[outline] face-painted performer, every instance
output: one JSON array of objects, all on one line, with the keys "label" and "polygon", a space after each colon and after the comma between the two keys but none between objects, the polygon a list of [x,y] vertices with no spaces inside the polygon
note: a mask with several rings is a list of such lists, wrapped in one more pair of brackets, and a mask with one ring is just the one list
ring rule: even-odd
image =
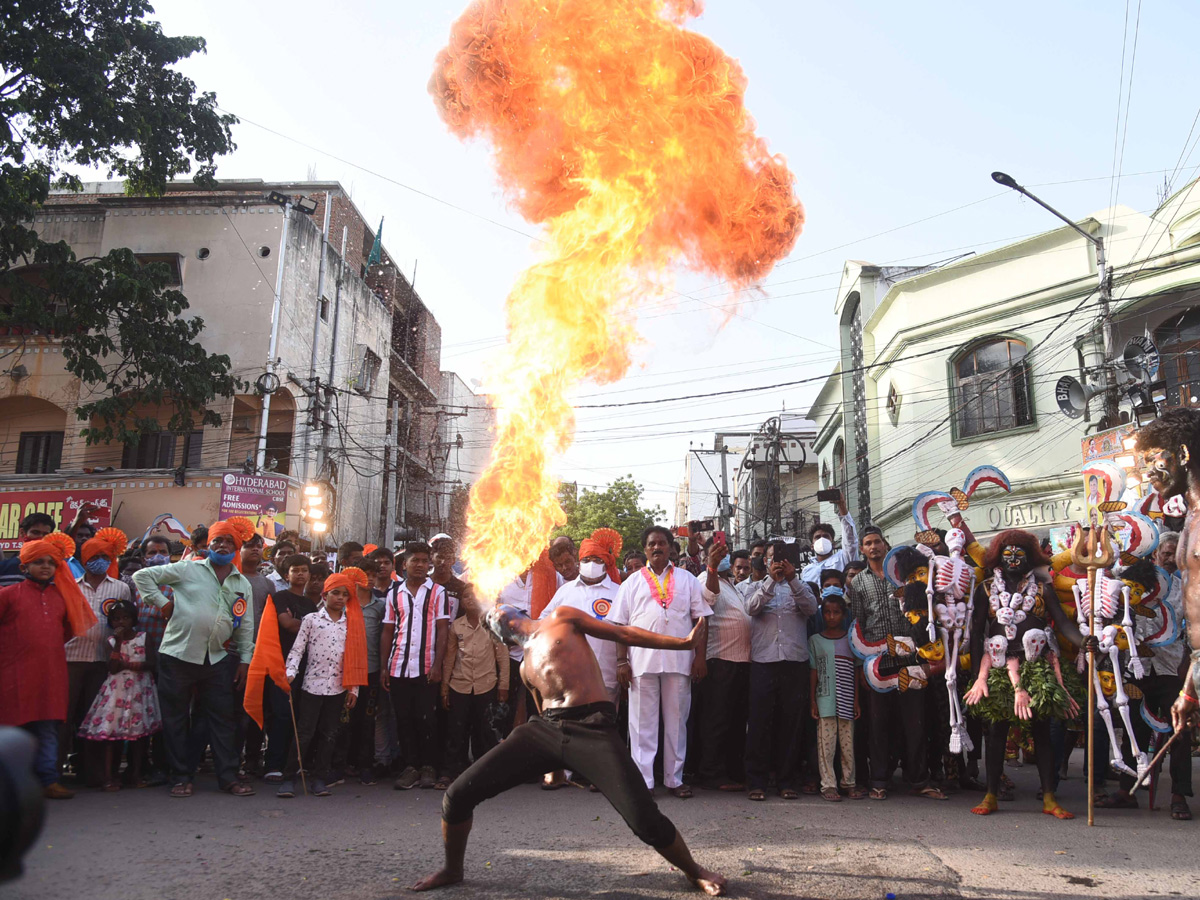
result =
[{"label": "face-painted performer", "polygon": [[475,806],[531,778],[559,768],[575,770],[597,786],[639,838],[653,847],[695,886],[714,896],[724,892],[725,878],[698,865],[674,825],[660,812],[616,730],[616,712],[588,638],[598,638],[626,645],[671,650],[693,649],[699,642],[704,623],[698,623],[686,638],[671,637],[629,626],[616,625],[569,607],[560,607],[547,617],[536,621],[512,607],[497,606],[485,616],[489,626],[506,644],[525,649],[520,674],[535,700],[539,712],[471,766],[447,790],[443,803],[444,868],[414,885],[413,890],[426,890],[460,882],[463,877],[463,862]]},{"label": "face-painted performer", "polygon": [[[1015,529],[998,533],[989,547],[984,568],[991,575],[980,585],[972,628],[972,659],[978,674],[966,697],[967,706],[975,706],[999,688],[1006,688],[1003,681],[989,680],[993,668],[1003,673],[1013,692],[1012,710],[1005,708],[988,727],[985,755],[987,792],[982,802],[971,811],[979,816],[996,812],[1009,725],[1019,721],[1028,728],[1033,741],[1043,793],[1043,812],[1061,819],[1074,818],[1054,798],[1054,756],[1051,748],[1050,719],[1075,717],[1079,708],[1064,687],[1056,641],[1049,628],[1051,621],[1066,638],[1080,645],[1084,640],[1077,627],[1064,613],[1053,590],[1044,590],[1040,578],[1049,564],[1033,534]],[[1059,702],[1035,702],[1025,680],[1057,681]],[[1045,697],[1048,691],[1037,691],[1036,696]]]},{"label": "face-painted performer", "polygon": [[1198,709],[1197,688],[1200,684],[1200,525],[1196,510],[1200,508],[1200,410],[1174,408],[1139,431],[1137,438],[1137,450],[1142,453],[1151,484],[1163,499],[1164,506],[1181,496],[1186,503],[1187,510],[1176,559],[1182,579],[1183,601],[1192,661],[1180,693],[1171,710],[1172,722],[1176,731],[1182,730]]}]

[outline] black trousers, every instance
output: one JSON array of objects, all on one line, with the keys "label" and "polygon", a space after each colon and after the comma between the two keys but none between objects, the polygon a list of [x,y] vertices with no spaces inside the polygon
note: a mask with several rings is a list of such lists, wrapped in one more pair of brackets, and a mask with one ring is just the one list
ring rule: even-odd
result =
[{"label": "black trousers", "polygon": [[78,737],[77,732],[108,675],[108,662],[68,662],[68,704],[66,721],[60,725],[58,748],[58,764],[61,771],[70,753],[77,753],[76,771],[89,786],[97,786],[108,777],[102,773],[102,754],[98,753],[100,743]]},{"label": "black trousers", "polygon": [[236,782],[239,765],[239,748],[235,744],[236,721],[238,713],[234,700],[233,677],[236,667],[207,661],[201,664],[190,663],[164,654],[159,654],[158,688],[170,778],[176,783],[192,780],[190,755],[191,709],[194,698],[195,718],[204,720],[212,748],[219,786],[225,788]]},{"label": "black trousers", "polygon": [[378,685],[379,677],[377,672],[368,674],[368,685],[360,687],[356,705],[348,714],[348,719],[338,732],[332,765],[334,770],[342,773],[349,764],[361,770],[374,767],[375,726],[380,690]]},{"label": "black trousers", "polygon": [[698,771],[701,780],[708,783],[740,782],[744,779],[747,711],[749,692],[750,663],[728,661],[714,658],[707,661],[707,676],[699,683],[701,750]]},{"label": "black trousers", "polygon": [[306,760],[305,769],[313,773],[317,779],[328,780],[330,772],[332,757],[346,699],[346,691],[333,695],[314,695],[301,690],[293,690],[296,712],[296,727],[301,757],[297,753],[297,746],[294,742],[289,751],[287,763],[284,770],[285,777],[294,777],[298,771],[300,758]]},{"label": "black trousers", "polygon": [[414,678],[402,678],[394,677],[390,679],[389,691],[396,722],[396,728],[404,767],[419,768],[426,766],[436,766],[438,749],[436,732],[435,711],[440,692],[439,685],[429,683],[425,675]]},{"label": "black trousers", "polygon": [[795,790],[801,749],[801,714],[807,715],[810,677],[809,662],[782,661],[767,663],[750,662],[748,717],[745,760],[748,785],[751,790],[765,790],[772,770],[776,773],[776,785],[779,790]]},{"label": "black trousers", "polygon": [[487,709],[497,698],[497,688],[486,692],[475,694],[464,694],[450,689],[445,756],[443,766],[450,777],[455,778],[467,768],[469,763],[468,749],[477,761],[496,745],[487,723]]},{"label": "black trousers", "polygon": [[[266,682],[264,695],[266,708],[265,717],[267,743],[264,766],[266,772],[278,772],[282,773],[294,741],[291,707],[289,703],[289,695],[283,691],[268,678]],[[300,685],[302,677],[298,675],[293,684]]]},{"label": "black trousers", "polygon": [[[1054,793],[1056,784],[1056,763],[1051,734],[1051,720],[1047,718],[1035,718],[1022,723],[1022,728],[1027,730],[1032,739],[1041,788],[1045,793]],[[998,794],[1003,770],[1008,736],[1012,723],[1005,721],[987,724],[985,757],[987,793]]]},{"label": "black trousers", "polygon": [[886,788],[891,774],[890,755],[895,742],[900,741],[904,780],[917,790],[926,787],[929,782],[927,758],[927,734],[925,726],[926,697],[923,690],[895,691],[885,693],[868,690],[869,700],[869,760],[872,788]]},{"label": "black trousers", "polygon": [[482,757],[453,782],[443,798],[443,821],[452,825],[471,820],[475,808],[481,803],[546,772],[568,768],[581,774],[596,786],[642,842],[661,850],[675,841],[676,828],[658,808],[616,730],[616,711],[612,703],[604,702],[563,709],[549,709],[513,730],[509,737]]},{"label": "black trousers", "polygon": [[[1183,679],[1169,675],[1153,675],[1136,682],[1144,694],[1143,701],[1153,713],[1169,722],[1171,706],[1183,687]],[[1184,738],[1179,738],[1171,748],[1169,766],[1171,778],[1171,793],[1189,797],[1193,796],[1190,742]],[[1135,701],[1131,701],[1130,709],[1134,732],[1142,751],[1149,752],[1152,731],[1143,719]],[[1123,747],[1124,759],[1131,767],[1136,768],[1136,762],[1132,752],[1132,747],[1126,735]],[[1121,789],[1127,791],[1131,790],[1136,779],[1122,773],[1119,780]],[[1111,704],[1115,723],[1120,720],[1115,704]]]}]

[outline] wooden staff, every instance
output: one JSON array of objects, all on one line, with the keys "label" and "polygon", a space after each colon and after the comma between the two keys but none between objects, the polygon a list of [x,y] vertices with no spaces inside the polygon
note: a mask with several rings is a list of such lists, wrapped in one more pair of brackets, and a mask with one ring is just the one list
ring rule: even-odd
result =
[{"label": "wooden staff", "polygon": [[305,775],[301,755],[301,750],[294,707],[292,700],[294,694],[290,691],[288,692],[289,704],[296,745],[297,765],[299,773],[301,778],[304,795],[307,796],[307,791]]},{"label": "wooden staff", "polygon": [[[1072,560],[1075,565],[1086,567],[1088,575],[1089,596],[1088,624],[1090,637],[1095,637],[1095,607],[1097,572],[1113,564],[1116,558],[1106,528],[1101,517],[1093,517],[1093,525],[1088,529],[1086,550],[1084,544],[1083,525],[1079,528],[1072,550]],[[1088,652],[1088,737],[1087,748],[1088,789],[1088,826],[1094,826],[1094,732],[1096,670],[1095,653]]]},{"label": "wooden staff", "polygon": [[1171,737],[1162,745],[1150,763],[1149,767],[1135,782],[1129,792],[1132,794],[1137,791],[1146,777],[1155,770],[1160,765],[1163,758],[1172,745],[1181,735],[1189,733],[1192,726],[1189,722],[1184,728],[1173,733]]}]

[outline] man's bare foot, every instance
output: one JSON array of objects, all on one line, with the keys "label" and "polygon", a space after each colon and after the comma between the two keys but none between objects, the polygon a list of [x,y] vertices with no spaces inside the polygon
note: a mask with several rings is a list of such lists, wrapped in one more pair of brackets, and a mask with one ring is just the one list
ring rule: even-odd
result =
[{"label": "man's bare foot", "polygon": [[718,873],[699,867],[695,876],[687,876],[692,885],[711,896],[717,896],[725,893],[726,879]]},{"label": "man's bare foot", "polygon": [[452,872],[447,869],[443,869],[432,875],[425,877],[409,888],[414,891],[425,891],[459,883],[463,881],[463,872]]}]

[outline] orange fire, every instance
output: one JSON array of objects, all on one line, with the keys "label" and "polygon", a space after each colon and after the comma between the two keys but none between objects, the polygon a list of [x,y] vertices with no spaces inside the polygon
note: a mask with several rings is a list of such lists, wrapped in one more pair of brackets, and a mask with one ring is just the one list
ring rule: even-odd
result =
[{"label": "orange fire", "polygon": [[572,393],[582,382],[608,384],[624,377],[635,337],[629,323],[639,305],[657,300],[673,264],[727,280],[733,290],[758,282],[790,251],[805,219],[784,160],[769,153],[744,105],[746,79],[739,65],[708,39],[681,26],[701,8],[688,0],[477,0],[453,26],[449,45],[439,55],[430,86],[444,120],[460,138],[483,136],[493,144],[502,187],[525,219],[545,225],[546,243],[542,259],[522,274],[507,300],[508,348],[489,375],[488,396],[496,411],[496,436],[489,465],[472,490],[464,555],[481,598],[490,598],[539,556],[552,530],[565,521],[550,463],[572,444],[575,429]]}]

